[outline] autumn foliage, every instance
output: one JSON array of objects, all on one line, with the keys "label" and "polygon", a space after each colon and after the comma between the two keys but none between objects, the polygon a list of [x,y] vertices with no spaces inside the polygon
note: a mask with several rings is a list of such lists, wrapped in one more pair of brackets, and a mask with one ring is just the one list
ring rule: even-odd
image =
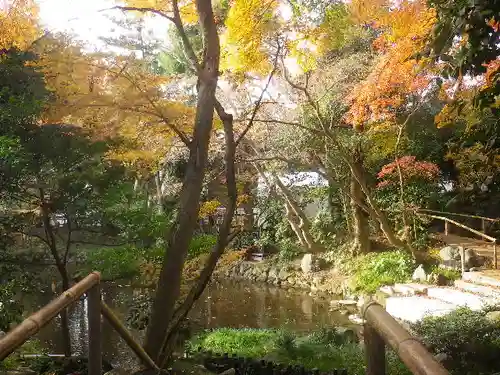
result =
[{"label": "autumn foliage", "polygon": [[440,169],[436,164],[429,162],[416,160],[416,156],[404,156],[388,164],[384,165],[377,175],[379,182],[376,187],[382,188],[399,183],[399,176],[398,165],[402,178],[404,184],[417,180],[432,182],[436,181],[440,175]]},{"label": "autumn foliage", "polygon": [[0,51],[14,47],[23,50],[29,47],[41,34],[38,24],[38,6],[34,0],[9,0],[0,3]]},{"label": "autumn foliage", "polygon": [[380,32],[380,36],[374,41],[374,45],[381,53],[379,60],[367,79],[358,85],[349,98],[351,107],[345,119],[356,128],[361,129],[368,124],[391,124],[405,111],[412,98],[419,95],[428,87],[432,77],[428,70],[423,69],[425,61],[418,60],[415,53],[423,48],[427,37],[433,26],[435,18],[434,11],[426,6],[425,1],[402,1],[394,10],[387,7],[367,7],[365,15],[362,8],[358,9],[361,14],[357,17],[365,22],[369,22],[372,27]]}]

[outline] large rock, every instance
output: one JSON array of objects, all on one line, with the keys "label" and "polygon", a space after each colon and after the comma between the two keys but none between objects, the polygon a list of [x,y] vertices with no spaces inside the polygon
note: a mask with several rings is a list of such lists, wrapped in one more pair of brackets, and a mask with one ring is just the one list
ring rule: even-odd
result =
[{"label": "large rock", "polygon": [[301,261],[301,270],[305,273],[309,273],[313,271],[314,266],[313,255],[309,253],[304,255]]},{"label": "large rock", "polygon": [[327,262],[323,259],[316,256],[312,254],[309,253],[304,255],[302,259],[300,264],[300,268],[304,273],[308,273],[323,270],[327,268],[328,266]]},{"label": "large rock", "polygon": [[412,280],[419,281],[426,281],[427,277],[425,270],[423,269],[423,265],[419,265],[415,270],[412,276]]},{"label": "large rock", "polygon": [[281,269],[278,275],[279,280],[284,281],[286,281],[291,275],[291,274],[286,268],[282,268],[284,269]]},{"label": "large rock", "polygon": [[479,256],[474,250],[470,249],[464,249],[460,246],[446,246],[440,250],[439,254],[443,265],[450,268],[457,269],[461,270],[462,251],[464,254],[464,265],[466,269],[483,266],[485,261],[484,257]]},{"label": "large rock", "polygon": [[439,255],[442,261],[442,264],[448,267],[453,268],[460,268],[461,266],[460,262],[461,260],[460,251],[459,247],[455,246],[446,246],[440,250]]},{"label": "large rock", "polygon": [[277,281],[278,279],[279,271],[277,268],[273,267],[269,270],[268,277],[268,282],[272,283]]}]

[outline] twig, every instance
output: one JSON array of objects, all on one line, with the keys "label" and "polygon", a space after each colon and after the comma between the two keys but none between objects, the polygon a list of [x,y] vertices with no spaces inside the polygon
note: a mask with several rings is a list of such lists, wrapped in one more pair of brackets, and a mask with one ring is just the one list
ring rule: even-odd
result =
[{"label": "twig", "polygon": [[255,105],[248,123],[246,127],[238,138],[235,142],[235,146],[237,147],[243,138],[247,133],[253,125],[256,115],[261,105],[264,95],[267,91],[270,85],[272,79],[278,67],[278,60],[281,49],[279,43],[278,46],[273,64],[273,68],[270,73],[267,81],[265,86],[260,95]]}]

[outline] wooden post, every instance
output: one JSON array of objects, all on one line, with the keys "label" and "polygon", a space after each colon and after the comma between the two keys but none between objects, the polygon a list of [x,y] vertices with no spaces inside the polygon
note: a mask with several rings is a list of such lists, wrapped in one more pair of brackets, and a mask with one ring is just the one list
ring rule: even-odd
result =
[{"label": "wooden post", "polygon": [[88,305],[88,375],[102,375],[102,348],[101,321],[100,306],[101,298],[100,285],[98,284],[88,291],[88,299],[87,297]]},{"label": "wooden post", "polygon": [[465,270],[465,248],[464,246],[460,246],[461,255],[460,253],[461,259],[461,269],[462,275],[464,274]]},{"label": "wooden post", "polygon": [[445,227],[444,232],[445,230],[445,235],[448,235],[449,230],[448,229],[448,225],[449,225],[448,221],[445,221]]},{"label": "wooden post", "polygon": [[[385,375],[385,360],[383,368],[379,358],[383,355],[382,344],[384,342],[391,347],[403,362],[407,366],[411,373],[421,375],[451,375],[420,342],[407,331],[390,315],[385,310],[381,305],[374,301],[370,301],[363,307],[362,312],[363,317],[366,321],[365,325],[365,329],[368,327],[368,342],[365,341],[365,348],[367,355],[367,375]],[[384,341],[373,340],[370,336],[374,336],[370,330],[371,329]],[[367,339],[365,330],[365,340]]]},{"label": "wooden post", "polygon": [[497,269],[497,255],[496,240],[493,243],[493,250],[494,264],[494,268]]},{"label": "wooden post", "polygon": [[377,332],[370,324],[366,323],[364,326],[364,333],[365,353],[367,366],[366,369],[366,375],[386,375],[386,367],[385,344],[383,339]]},{"label": "wooden post", "polygon": [[482,232],[486,234],[485,220],[483,219],[481,219],[481,226]]}]

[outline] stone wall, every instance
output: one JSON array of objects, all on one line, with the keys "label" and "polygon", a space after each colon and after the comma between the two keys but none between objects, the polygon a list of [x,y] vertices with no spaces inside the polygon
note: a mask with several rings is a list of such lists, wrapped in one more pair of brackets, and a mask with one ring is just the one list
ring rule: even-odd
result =
[{"label": "stone wall", "polygon": [[233,265],[217,272],[214,277],[221,279],[244,280],[252,282],[261,282],[287,288],[295,288],[305,290],[314,293],[320,293],[334,295],[343,295],[343,283],[345,278],[340,275],[334,270],[327,270],[305,273],[300,269],[300,263],[280,264],[270,261],[253,262],[249,261],[239,261]]}]

